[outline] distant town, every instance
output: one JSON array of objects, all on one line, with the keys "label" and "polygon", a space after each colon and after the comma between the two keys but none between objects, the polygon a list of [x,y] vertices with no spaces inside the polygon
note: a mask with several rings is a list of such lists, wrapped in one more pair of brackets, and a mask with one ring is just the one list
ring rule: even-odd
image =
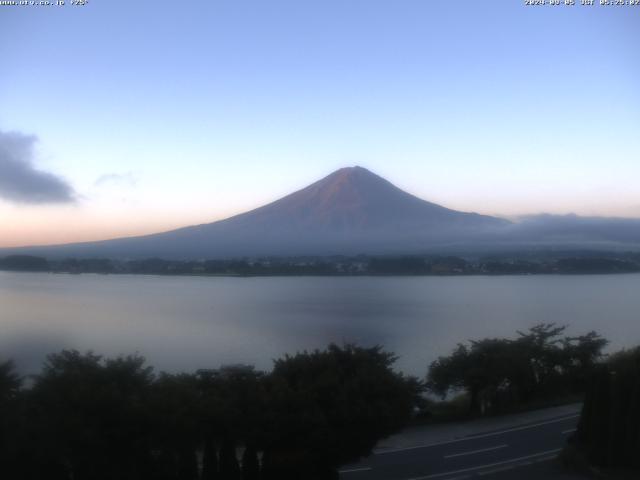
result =
[{"label": "distant town", "polygon": [[250,276],[354,276],[377,275],[521,275],[544,274],[603,274],[640,272],[640,252],[565,252],[544,252],[483,256],[372,256],[292,257],[246,258],[210,260],[168,260],[157,258],[137,260],[115,260],[103,258],[83,258],[49,259],[42,257],[26,255],[12,255],[0,259],[0,270],[11,271],[44,272],[76,274],[85,273],[110,274],[195,275]]}]

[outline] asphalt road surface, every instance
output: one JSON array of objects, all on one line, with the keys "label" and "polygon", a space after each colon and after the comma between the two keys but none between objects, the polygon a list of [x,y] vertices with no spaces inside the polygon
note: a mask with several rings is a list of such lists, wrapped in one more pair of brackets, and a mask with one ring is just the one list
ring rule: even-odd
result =
[{"label": "asphalt road surface", "polygon": [[341,480],[460,480],[470,478],[481,478],[489,480],[516,479],[521,480],[532,479],[574,478],[568,475],[558,475],[555,459],[566,443],[567,437],[575,430],[579,416],[576,412],[513,426],[499,430],[490,431],[456,439],[378,451],[358,464],[346,466],[340,471]]}]

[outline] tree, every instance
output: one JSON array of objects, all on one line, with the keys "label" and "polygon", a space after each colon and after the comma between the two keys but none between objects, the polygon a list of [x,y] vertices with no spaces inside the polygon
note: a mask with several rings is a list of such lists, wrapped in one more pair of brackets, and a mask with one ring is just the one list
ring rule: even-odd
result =
[{"label": "tree", "polygon": [[602,352],[609,342],[594,331],[590,331],[585,335],[574,337],[568,337],[562,340],[562,344],[564,356],[563,367],[571,381],[571,388],[575,391],[583,391],[586,389],[588,380],[595,367],[603,355]]},{"label": "tree", "polygon": [[201,394],[198,388],[196,376],[184,373],[178,374],[161,373],[151,386],[148,407],[150,415],[153,420],[151,425],[152,447],[157,454],[161,462],[158,468],[161,478],[169,480],[193,480],[197,478],[198,469],[197,464],[196,452],[203,442],[202,431],[200,424],[200,416]]},{"label": "tree", "polygon": [[17,460],[20,452],[16,447],[16,440],[21,434],[18,418],[20,411],[19,397],[22,384],[22,378],[16,373],[14,364],[11,360],[0,363],[0,465],[5,475],[16,476],[20,466]]},{"label": "tree", "polygon": [[431,364],[427,376],[427,389],[444,398],[450,393],[459,390],[465,391],[469,396],[470,412],[475,415],[491,409],[496,410],[515,404],[529,401],[537,397],[561,395],[569,391],[584,391],[584,380],[602,355],[602,350],[607,342],[594,332],[578,337],[560,337],[567,327],[558,327],[552,323],[543,323],[530,328],[527,333],[519,332],[517,339],[489,339],[470,341],[469,345],[459,344],[449,356],[441,356]]},{"label": "tree", "polygon": [[[209,446],[206,456],[207,463],[218,461],[219,470],[216,477],[213,476],[213,467],[207,466],[207,473],[212,478],[235,479],[240,477],[240,465],[236,456],[236,446],[244,445],[246,454],[256,451],[256,446],[260,443],[264,430],[263,413],[265,404],[264,381],[264,373],[255,370],[253,366],[241,365],[224,366],[219,369],[199,370],[196,375],[197,386],[201,394],[200,417],[205,439]],[[215,461],[216,445],[219,446],[219,456]]]},{"label": "tree", "polygon": [[257,450],[254,444],[248,444],[245,448],[242,457],[242,480],[258,480],[260,477],[260,465],[258,459]]},{"label": "tree", "polygon": [[307,478],[312,479],[337,478],[337,467],[368,454],[379,440],[402,428],[410,417],[421,386],[418,381],[394,372],[391,367],[395,360],[393,355],[383,351],[381,347],[363,348],[352,345],[339,346],[332,344],[326,350],[300,353],[276,361],[267,386],[270,422],[269,435],[264,447],[264,478]]},{"label": "tree", "polygon": [[532,389],[534,393],[555,387],[553,383],[562,372],[563,363],[565,356],[561,346],[564,341],[559,337],[566,330],[567,326],[557,326],[553,323],[541,323],[530,328],[527,333],[517,331],[520,338],[516,339],[518,351],[529,359],[530,378],[533,382]]},{"label": "tree", "polygon": [[523,370],[522,366],[525,361],[520,354],[512,341],[501,339],[485,339],[478,341],[472,341],[470,347],[460,344],[449,357],[441,357],[431,364],[427,378],[427,387],[433,392],[444,398],[450,391],[460,389],[465,390],[469,395],[469,405],[470,413],[476,414],[483,413],[495,404],[499,396],[517,396],[518,388],[523,382],[521,376]]},{"label": "tree", "polygon": [[630,350],[620,352],[612,356],[606,364],[599,366],[591,376],[589,387],[576,434],[572,440],[584,451],[592,464],[601,467],[630,468],[640,470],[640,347]]},{"label": "tree", "polygon": [[[378,347],[366,348],[330,345],[326,350],[287,356],[275,362],[273,372],[267,375],[249,366],[240,365],[188,373],[155,375],[142,356],[107,358],[92,353],[67,350],[48,356],[40,374],[34,377],[32,388],[23,390],[11,363],[0,364],[0,457],[3,477],[31,480],[192,480],[320,479],[337,478],[337,467],[369,453],[379,439],[400,429],[409,418],[421,389],[420,382],[392,371],[394,356]],[[237,450],[243,451],[240,463]]]},{"label": "tree", "polygon": [[15,364],[10,360],[0,363],[0,406],[5,406],[10,402],[15,399],[19,392],[22,385],[22,378],[15,372]]},{"label": "tree", "polygon": [[31,425],[36,427],[34,449],[36,458],[35,465],[53,464],[65,469],[77,480],[93,479],[137,478],[145,472],[150,461],[146,431],[148,423],[145,404],[145,392],[153,378],[151,368],[144,365],[144,357],[132,356],[103,361],[102,357],[89,352],[84,355],[76,351],[63,351],[48,357],[41,374],[36,377],[30,396]]}]

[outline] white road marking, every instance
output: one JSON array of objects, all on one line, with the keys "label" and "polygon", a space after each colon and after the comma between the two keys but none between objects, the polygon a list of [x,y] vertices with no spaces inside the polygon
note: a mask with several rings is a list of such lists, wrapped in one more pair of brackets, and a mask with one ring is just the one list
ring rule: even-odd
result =
[{"label": "white road marking", "polygon": [[360,467],[358,468],[349,469],[341,470],[339,472],[340,474],[351,473],[367,471],[369,471],[373,469],[370,467]]},{"label": "white road marking", "polygon": [[377,451],[373,455],[380,455],[399,452],[432,447],[436,446],[468,441],[500,435],[507,433],[528,429],[555,423],[559,423],[568,420],[579,417],[580,414],[573,415],[534,424],[522,426],[485,434],[473,435],[466,437],[451,440],[447,441],[428,444]]},{"label": "white road marking", "polygon": [[565,430],[561,432],[564,436],[564,434],[569,434],[574,432],[578,429],[575,428],[571,429]]},{"label": "white road marking", "polygon": [[505,445],[500,445],[498,446],[485,448],[472,451],[465,452],[454,454],[452,454],[444,456],[445,459],[453,458],[458,457],[480,453],[496,450],[508,447],[508,445],[504,444]]},{"label": "white road marking", "polygon": [[[414,477],[407,480],[425,480],[463,473],[485,469],[522,461],[538,457],[553,455],[561,451],[563,449],[556,449],[516,458],[507,460],[463,469],[452,471],[439,473],[420,477]],[[552,456],[547,459],[553,458]]]}]

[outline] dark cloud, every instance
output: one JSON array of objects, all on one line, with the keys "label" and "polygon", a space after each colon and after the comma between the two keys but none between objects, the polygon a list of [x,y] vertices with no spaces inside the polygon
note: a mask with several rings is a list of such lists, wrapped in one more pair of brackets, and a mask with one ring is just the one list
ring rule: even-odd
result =
[{"label": "dark cloud", "polygon": [[0,198],[16,203],[42,204],[47,203],[70,203],[75,201],[75,193],[72,187],[63,179],[53,174],[37,169],[34,165],[34,146],[37,140],[35,136],[27,135],[17,132],[6,132],[0,131]]}]

